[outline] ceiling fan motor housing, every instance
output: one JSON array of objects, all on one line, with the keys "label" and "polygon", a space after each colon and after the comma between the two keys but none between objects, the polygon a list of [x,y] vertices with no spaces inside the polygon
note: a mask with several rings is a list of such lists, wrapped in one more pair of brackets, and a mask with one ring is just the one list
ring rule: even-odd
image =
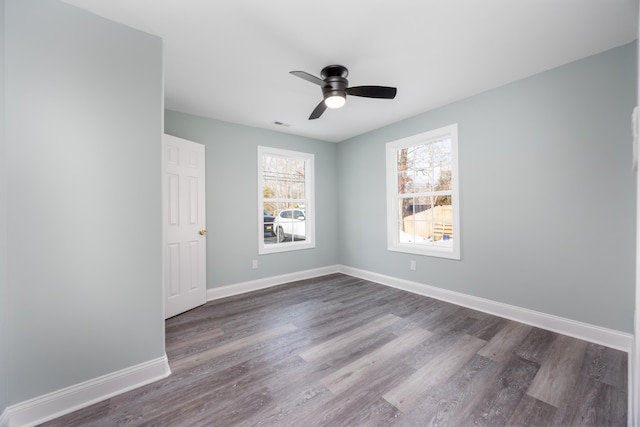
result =
[{"label": "ceiling fan motor housing", "polygon": [[346,91],[348,87],[348,81],[346,77],[348,76],[348,71],[346,67],[338,65],[332,65],[322,68],[321,75],[326,84],[322,88],[324,100],[325,99],[331,96],[337,96],[346,97]]}]

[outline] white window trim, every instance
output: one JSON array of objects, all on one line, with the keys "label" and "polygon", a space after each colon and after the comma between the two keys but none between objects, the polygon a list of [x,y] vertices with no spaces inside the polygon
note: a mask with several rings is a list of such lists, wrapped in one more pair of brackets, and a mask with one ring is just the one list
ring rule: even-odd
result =
[{"label": "white window trim", "polygon": [[[314,188],[315,184],[314,163],[314,154],[274,148],[261,146],[257,146],[258,206],[258,251],[259,255],[315,248],[315,197]],[[305,211],[306,231],[305,240],[289,242],[285,242],[277,244],[265,244],[264,240],[263,211],[264,202],[263,161],[263,156],[267,154],[282,157],[286,157],[305,160]]]},{"label": "white window trim", "polygon": [[[392,251],[460,260],[460,246],[461,238],[459,212],[460,210],[459,195],[458,160],[458,128],[457,123],[440,128],[390,142],[386,144],[387,178],[387,232],[388,250]],[[451,248],[446,248],[434,246],[426,246],[413,243],[403,243],[399,241],[398,224],[398,189],[397,150],[409,147],[422,143],[439,140],[444,137],[451,137],[452,173],[452,228],[454,237]]]}]

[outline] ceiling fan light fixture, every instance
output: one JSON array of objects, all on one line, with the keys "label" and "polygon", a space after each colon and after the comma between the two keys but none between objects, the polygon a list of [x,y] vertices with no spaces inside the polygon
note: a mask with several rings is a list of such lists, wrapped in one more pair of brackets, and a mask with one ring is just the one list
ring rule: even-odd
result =
[{"label": "ceiling fan light fixture", "polygon": [[344,105],[346,101],[346,97],[342,95],[332,95],[327,97],[324,101],[326,106],[329,108],[335,109],[340,108]]}]

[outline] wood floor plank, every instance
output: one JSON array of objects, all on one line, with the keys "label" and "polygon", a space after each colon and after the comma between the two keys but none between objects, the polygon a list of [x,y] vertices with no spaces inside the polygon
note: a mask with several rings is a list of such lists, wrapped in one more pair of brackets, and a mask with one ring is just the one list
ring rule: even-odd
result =
[{"label": "wood floor plank", "polygon": [[422,310],[417,311],[407,317],[416,323],[421,327],[428,330],[433,329],[442,324],[442,320],[461,308],[451,304],[440,301],[434,301],[434,303],[426,307]]},{"label": "wood floor plank", "polygon": [[303,425],[301,420],[307,414],[318,410],[318,408],[330,401],[334,397],[329,390],[322,386],[310,386],[296,391],[289,401],[282,397],[290,395],[287,393],[277,394],[278,399],[271,402],[252,416],[247,418],[244,424],[248,426],[265,427],[299,426]]},{"label": "wood floor plank", "polygon": [[230,341],[221,345],[196,351],[187,355],[180,360],[180,364],[195,364],[208,359],[221,356],[228,353],[233,353],[266,340],[295,331],[297,328],[293,325],[289,324],[270,329],[268,329],[257,334],[252,335],[236,340]]},{"label": "wood floor plank", "polygon": [[382,366],[389,363],[394,364],[395,359],[403,352],[419,343],[433,334],[420,328],[411,330],[381,347],[371,352],[322,379],[322,383],[326,386],[336,395],[338,395],[361,381],[366,383],[366,379]]},{"label": "wood floor plank", "polygon": [[420,401],[429,390],[442,384],[448,380],[452,375],[471,359],[476,352],[486,344],[485,341],[469,335],[465,335],[446,351],[440,354],[396,387],[384,394],[383,398],[399,409],[404,413],[408,413],[418,405]]},{"label": "wood floor plank", "polygon": [[298,301],[294,303],[286,304],[282,301],[277,303],[267,304],[259,308],[257,307],[252,311],[248,311],[242,314],[234,313],[233,317],[222,322],[219,327],[224,331],[233,332],[253,327],[261,327],[264,323],[268,323],[273,326],[288,324],[292,324],[298,327],[304,326],[305,322],[309,321],[308,313],[322,312],[326,304],[316,300],[306,300],[304,301]]},{"label": "wood floor plank", "polygon": [[461,425],[459,420],[464,419],[468,409],[475,406],[480,402],[487,384],[493,381],[499,374],[502,369],[501,365],[476,354],[448,381],[424,397],[416,408],[408,414],[404,414],[401,425],[416,426],[452,426]]},{"label": "wood floor plank", "polygon": [[399,410],[382,398],[379,398],[371,402],[361,398],[358,402],[361,410],[354,410],[353,404],[349,409],[343,418],[344,423],[339,424],[345,426],[382,426],[403,425],[402,415]]},{"label": "wood floor plank", "polygon": [[320,358],[324,356],[335,352],[349,345],[350,342],[372,335],[379,333],[384,328],[401,319],[391,314],[387,314],[374,320],[374,321],[346,333],[344,333],[329,340],[321,343],[301,353],[300,356],[307,361],[312,361]]},{"label": "wood floor plank", "polygon": [[528,335],[524,339],[521,345],[515,350],[515,354],[525,359],[535,362],[541,362],[546,356],[547,352],[553,343],[558,334],[549,331],[534,327]]},{"label": "wood floor plank", "polygon": [[274,377],[269,386],[273,395],[278,396],[245,420],[245,425],[256,426],[289,426],[300,425],[298,420],[330,401],[334,396],[327,388],[318,381],[313,380],[314,374],[307,376],[306,362],[299,358],[302,364],[282,375]]},{"label": "wood floor plank", "polygon": [[307,363],[314,368],[314,372],[322,372],[324,378],[344,366],[366,355],[380,347],[397,338],[396,334],[392,332],[385,332],[378,335],[372,335],[358,341],[354,342],[334,353],[328,354],[321,358]]},{"label": "wood floor plank", "polygon": [[587,346],[586,342],[570,337],[559,335],[552,344],[546,359],[542,361],[541,367],[529,389],[528,394],[533,397],[557,407],[567,398],[576,382],[581,368]]},{"label": "wood floor plank", "polygon": [[506,424],[510,426],[547,426],[554,425],[554,419],[557,409],[553,406],[525,394],[520,401],[518,405]]},{"label": "wood floor plank", "polygon": [[417,370],[430,363],[442,353],[449,350],[465,334],[446,334],[448,335],[433,334],[433,335],[413,348],[407,350],[403,355],[399,357],[399,362],[404,363],[415,368]]},{"label": "wood floor plank", "polygon": [[515,322],[510,322],[505,324],[501,330],[493,336],[486,346],[479,350],[478,354],[479,354],[490,359],[498,361],[508,359],[510,358],[515,347],[521,344],[522,341],[530,332],[533,327]]},{"label": "wood floor plank", "polygon": [[395,315],[403,318],[408,317],[416,313],[427,311],[429,308],[438,304],[438,300],[427,298],[415,298],[415,295],[408,292],[400,292],[397,297],[397,301],[391,306],[390,312]]},{"label": "wood floor plank", "polygon": [[627,426],[626,393],[608,384],[584,378],[568,398],[568,402],[564,402],[556,415],[553,424],[571,426],[575,425],[584,426]]},{"label": "wood floor plank", "polygon": [[589,343],[587,349],[585,356],[584,368],[585,370],[584,374],[597,380],[621,389],[626,389],[628,381],[627,369],[628,363],[628,358],[626,354],[600,345]]},{"label": "wood floor plank", "polygon": [[538,364],[516,356],[511,356],[504,369],[496,379],[488,384],[482,393],[481,403],[475,406],[468,414],[462,425],[504,426],[516,409],[533,380],[539,368]]},{"label": "wood floor plank", "polygon": [[[337,306],[330,312],[317,313],[314,319],[308,323],[305,327],[313,341],[319,344],[356,328],[360,327],[364,327],[379,318],[386,315],[391,315],[385,308],[376,305],[369,307],[363,302],[355,306],[343,305]],[[359,313],[355,317],[353,313]]]},{"label": "wood floor plank", "polygon": [[443,335],[455,335],[466,334],[470,330],[477,324],[478,320],[474,317],[469,315],[469,310],[463,307],[460,307],[447,315],[433,322],[431,326],[427,329],[435,333]]},{"label": "wood floor plank", "polygon": [[509,320],[493,316],[489,316],[478,320],[466,333],[486,341],[489,341],[499,332],[510,322]]},{"label": "wood floor plank", "polygon": [[189,347],[200,345],[206,346],[214,340],[221,337],[225,334],[223,330],[219,328],[208,329],[205,334],[201,331],[194,332],[174,341],[169,341],[166,346],[166,351],[168,356],[179,353]]},{"label": "wood floor plank", "polygon": [[368,375],[350,383],[339,395],[334,394],[334,398],[310,413],[300,421],[298,425],[329,426],[340,426],[363,425],[373,422],[385,422],[380,425],[389,425],[401,418],[401,413],[396,407],[381,399],[379,391],[394,387],[415,371],[411,368],[401,364],[388,363],[379,365],[378,369],[369,371]]}]

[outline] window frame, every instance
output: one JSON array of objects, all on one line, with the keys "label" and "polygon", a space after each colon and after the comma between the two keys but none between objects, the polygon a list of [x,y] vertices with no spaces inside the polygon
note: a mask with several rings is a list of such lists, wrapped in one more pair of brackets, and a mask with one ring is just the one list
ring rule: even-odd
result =
[{"label": "window frame", "polygon": [[[268,254],[315,248],[315,181],[314,168],[315,158],[314,154],[263,146],[257,146],[257,153],[258,199],[258,254]],[[264,199],[264,167],[263,160],[265,155],[280,157],[298,160],[303,160],[305,165],[304,199],[305,224],[305,240],[300,240],[288,242],[265,243],[264,233],[263,214],[265,201],[273,200],[276,202],[286,202],[288,199]],[[279,212],[274,212],[274,217],[278,216]]]},{"label": "window frame", "polygon": [[[435,257],[461,260],[460,249],[461,237],[460,220],[458,142],[458,124],[452,124],[428,131],[386,143],[387,195],[387,242],[389,251],[400,252]],[[451,142],[451,170],[452,232],[453,238],[451,247],[443,247],[432,245],[425,245],[409,242],[400,242],[398,224],[399,214],[398,210],[400,197],[398,187],[398,151],[402,149],[436,142],[448,138]]]}]

